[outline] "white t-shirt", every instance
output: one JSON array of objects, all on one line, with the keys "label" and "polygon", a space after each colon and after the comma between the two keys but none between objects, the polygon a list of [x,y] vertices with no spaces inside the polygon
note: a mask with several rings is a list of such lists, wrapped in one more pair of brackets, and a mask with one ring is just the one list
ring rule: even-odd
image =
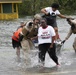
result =
[{"label": "white t-shirt", "polygon": [[48,11],[46,12],[51,14],[54,13],[55,15],[59,15],[60,14],[59,10],[54,11],[53,12],[52,7],[46,7],[45,10]]},{"label": "white t-shirt", "polygon": [[41,27],[39,27],[38,32],[38,44],[49,43],[53,42],[52,41],[52,36],[55,36],[55,31],[52,26],[46,26],[48,27],[44,29]]}]

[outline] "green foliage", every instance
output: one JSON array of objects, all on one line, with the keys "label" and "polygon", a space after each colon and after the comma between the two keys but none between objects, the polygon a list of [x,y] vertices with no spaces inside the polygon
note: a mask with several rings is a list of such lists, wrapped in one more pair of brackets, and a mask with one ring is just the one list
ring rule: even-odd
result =
[{"label": "green foliage", "polygon": [[54,2],[59,3],[60,7],[60,9],[59,9],[61,13],[66,14],[71,14],[75,12],[76,10],[76,0],[23,0],[23,3],[21,4],[19,4],[19,14],[22,15],[33,15],[37,13],[41,13],[40,12],[41,9],[46,7],[51,6],[52,3]]},{"label": "green foliage", "polygon": [[29,1],[25,1],[21,4],[19,4],[19,14],[22,15],[30,15],[31,9],[31,3]]}]

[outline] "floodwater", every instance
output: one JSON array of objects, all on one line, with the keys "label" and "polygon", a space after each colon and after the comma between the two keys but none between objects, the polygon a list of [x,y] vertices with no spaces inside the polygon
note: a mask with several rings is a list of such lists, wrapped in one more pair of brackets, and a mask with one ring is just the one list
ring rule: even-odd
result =
[{"label": "floodwater", "polygon": [[[70,68],[70,66],[74,63],[76,63],[75,59],[76,61],[75,53],[72,47],[72,44],[75,37],[75,35],[73,35],[69,38],[70,39],[66,41],[61,50],[61,53],[58,55],[59,61],[61,65],[61,67],[59,68],[57,68],[54,62],[49,58],[48,54],[46,54],[45,67],[43,69],[38,67],[37,68],[38,62],[38,51],[37,49],[33,50],[30,52],[29,56],[31,60],[30,59],[30,63],[27,64],[25,63],[22,51],[21,49],[21,61],[19,62],[17,61],[16,54],[16,50],[12,48],[11,39],[11,37],[14,31],[16,30],[20,23],[20,21],[25,21],[25,22],[29,20],[28,18],[23,18],[19,19],[10,21],[0,21],[0,75],[51,75],[49,74],[54,75],[63,75],[63,74],[68,72],[71,73]],[[70,27],[65,19],[59,19],[57,20],[59,31],[59,33],[62,40],[64,39],[68,32]],[[73,71],[76,72],[74,68],[71,67]],[[72,16],[75,18],[76,16]],[[69,75],[71,75],[70,73]]]}]

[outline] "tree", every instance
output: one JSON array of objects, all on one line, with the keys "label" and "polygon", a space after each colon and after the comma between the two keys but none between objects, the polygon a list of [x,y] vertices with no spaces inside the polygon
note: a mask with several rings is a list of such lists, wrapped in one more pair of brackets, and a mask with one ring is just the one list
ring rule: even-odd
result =
[{"label": "tree", "polygon": [[[67,14],[75,12],[76,8],[76,0],[23,0],[23,3],[21,4],[19,4],[19,14],[22,15],[33,15],[37,13],[40,13],[40,10],[45,7],[51,6],[51,5],[53,2],[58,3],[59,3],[60,7],[61,14],[62,13],[66,13],[64,14],[68,13]],[[66,11],[65,12],[65,10],[66,10]]]}]

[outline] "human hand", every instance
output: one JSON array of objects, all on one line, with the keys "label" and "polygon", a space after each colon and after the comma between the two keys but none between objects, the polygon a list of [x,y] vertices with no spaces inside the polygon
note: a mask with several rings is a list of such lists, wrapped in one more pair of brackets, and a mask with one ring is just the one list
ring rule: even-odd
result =
[{"label": "human hand", "polygon": [[34,40],[34,38],[29,38],[32,40]]},{"label": "human hand", "polygon": [[21,42],[24,37],[22,34],[19,34],[19,42]]},{"label": "human hand", "polygon": [[29,39],[34,40],[37,39],[35,38],[37,37],[33,37]]},{"label": "human hand", "polygon": [[69,23],[70,20],[74,20],[74,18],[70,17],[66,17],[66,19]]},{"label": "human hand", "polygon": [[51,43],[50,48],[53,48],[53,45]]},{"label": "human hand", "polygon": [[48,16],[50,16],[50,13],[46,12],[44,14]]},{"label": "human hand", "polygon": [[63,44],[64,44],[66,40],[64,40],[60,43]]},{"label": "human hand", "polygon": [[45,15],[48,15],[47,11],[46,13],[45,11]]}]

